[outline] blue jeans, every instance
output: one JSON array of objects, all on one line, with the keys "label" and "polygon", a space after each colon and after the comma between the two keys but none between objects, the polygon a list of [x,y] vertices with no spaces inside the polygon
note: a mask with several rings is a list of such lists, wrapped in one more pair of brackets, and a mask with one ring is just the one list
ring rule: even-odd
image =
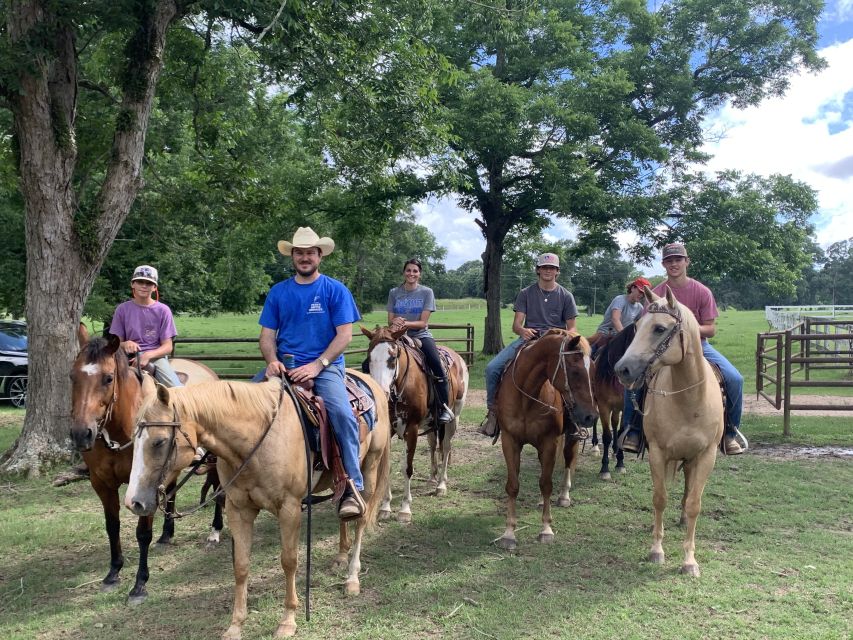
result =
[{"label": "blue jeans", "polygon": [[[743,390],[744,378],[736,368],[720,353],[706,341],[702,341],[703,355],[709,362],[718,365],[724,380],[724,385],[726,392],[726,409],[728,420],[726,427],[727,432],[732,429],[739,429],[741,420],[743,404]],[[630,392],[626,389],[624,399],[624,407],[621,426],[630,425],[635,411],[633,404],[630,399]]]},{"label": "blue jeans", "polygon": [[500,381],[502,373],[507,364],[512,360],[519,349],[526,342],[520,337],[501,350],[486,366],[485,371],[487,398],[487,408],[491,409],[493,407],[498,385]]},{"label": "blue jeans", "polygon": [[167,356],[163,356],[149,362],[155,367],[155,372],[154,376],[156,380],[166,387],[181,387],[183,386],[171,365]]},{"label": "blue jeans", "polygon": [[[323,398],[324,404],[341,451],[342,460],[346,473],[360,491],[364,489],[359,456],[360,449],[358,424],[353,414],[344,382],[344,367],[332,364],[317,375],[314,379],[314,392]],[[265,378],[265,368],[253,377],[252,382],[262,382]]]}]

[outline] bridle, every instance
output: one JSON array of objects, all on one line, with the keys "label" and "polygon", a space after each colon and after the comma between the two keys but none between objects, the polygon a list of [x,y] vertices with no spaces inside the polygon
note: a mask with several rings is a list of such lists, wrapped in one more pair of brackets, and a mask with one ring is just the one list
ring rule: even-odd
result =
[{"label": "bridle", "polygon": [[[113,376],[111,387],[112,394],[110,399],[106,406],[104,413],[95,423],[96,432],[92,442],[100,437],[104,442],[106,448],[111,451],[115,452],[119,452],[131,446],[133,442],[133,438],[121,445],[111,439],[105,427],[112,417],[113,412],[118,398],[117,382],[118,376],[117,371]],[[113,357],[115,361],[116,356],[114,353]]]},{"label": "bridle", "polygon": [[[570,335],[563,338],[560,345],[557,363],[552,374],[549,377],[549,381],[556,391],[557,390],[556,381],[561,369],[564,375],[566,391],[559,391],[564,403],[564,407],[571,411],[576,405],[576,400],[569,381],[568,368],[566,362],[566,357],[575,354],[583,354],[583,349],[567,349],[568,343],[575,337]],[[515,377],[517,361],[522,351],[532,347],[533,343],[529,343],[518,350],[513,360],[512,367],[512,381],[519,393],[531,400],[547,408],[548,411],[556,412],[557,408],[525,392],[519,385]]]},{"label": "bridle", "polygon": [[[133,440],[145,429],[152,427],[171,427],[171,434],[169,440],[169,447],[165,461],[160,470],[157,484],[158,504],[165,514],[166,513],[164,505],[171,496],[166,495],[164,482],[167,470],[171,465],[173,457],[177,455],[177,434],[179,431],[193,450],[195,446],[192,442],[188,434],[183,430],[181,421],[178,418],[177,409],[173,406],[173,420],[169,421],[142,421],[138,422],[136,431]],[[174,495],[179,487],[176,487],[171,494]]]}]

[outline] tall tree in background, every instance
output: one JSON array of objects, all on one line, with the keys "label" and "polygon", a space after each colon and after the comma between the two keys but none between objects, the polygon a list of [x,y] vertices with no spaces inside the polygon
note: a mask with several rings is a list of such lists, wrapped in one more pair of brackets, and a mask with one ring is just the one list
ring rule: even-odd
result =
[{"label": "tall tree in background", "polygon": [[633,0],[586,2],[575,0],[503,0],[489,4],[454,0],[446,2],[430,41],[451,63],[460,77],[441,94],[452,131],[451,143],[433,166],[424,189],[458,194],[459,205],[476,213],[487,245],[482,257],[488,310],[483,351],[494,354],[503,346],[500,324],[501,272],[507,234],[516,229],[543,229],[550,215],[572,218],[581,228],[582,245],[613,247],[614,233],[631,227],[646,236],[664,216],[667,199],[654,197],[661,173],[676,173],[698,158],[696,151],[702,141],[702,122],[707,114],[729,100],[736,106],[749,106],[785,91],[789,75],[801,69],[816,70],[824,64],[815,53],[816,23],[822,4],[819,0],[673,0],[651,11],[646,3]]},{"label": "tall tree in background", "polygon": [[[167,38],[175,47],[174,57],[203,55],[215,42],[246,44],[255,52],[270,84],[290,89],[293,103],[309,106],[324,96],[341,97],[351,106],[349,126],[363,135],[357,154],[360,165],[369,166],[373,157],[386,156],[430,136],[426,120],[419,115],[429,111],[429,87],[423,91],[421,78],[431,76],[436,63],[410,42],[422,17],[412,21],[414,3],[327,0],[282,2],[143,0],[95,0],[86,3],[22,0],[0,4],[0,97],[13,116],[15,150],[25,211],[26,307],[30,339],[30,379],[27,416],[21,436],[4,461],[4,470],[37,473],[41,463],[64,457],[70,392],[67,370],[76,351],[74,332],[97,274],[142,186],[146,139],[163,66],[170,60]],[[395,119],[385,141],[375,134],[389,113]],[[148,148],[150,154],[168,153],[168,147]],[[402,103],[411,117],[399,118]],[[337,135],[344,141],[350,131],[343,129]],[[191,86],[192,73],[180,79]],[[387,167],[387,157],[376,163]]]}]

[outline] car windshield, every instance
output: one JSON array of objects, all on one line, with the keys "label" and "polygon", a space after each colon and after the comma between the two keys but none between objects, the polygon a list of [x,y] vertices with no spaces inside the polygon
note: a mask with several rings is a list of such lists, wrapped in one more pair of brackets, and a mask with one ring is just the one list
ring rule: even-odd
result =
[{"label": "car windshield", "polygon": [[0,324],[0,350],[23,352],[27,352],[27,345],[26,326],[22,324]]}]

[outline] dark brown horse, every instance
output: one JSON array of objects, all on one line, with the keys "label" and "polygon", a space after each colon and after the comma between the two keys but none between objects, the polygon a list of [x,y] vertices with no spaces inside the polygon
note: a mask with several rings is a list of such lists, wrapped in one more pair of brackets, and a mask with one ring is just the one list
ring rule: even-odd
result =
[{"label": "dark brown horse", "polygon": [[517,525],[516,504],[519,488],[520,454],[525,443],[537,448],[541,469],[539,484],[543,502],[542,527],[538,537],[539,542],[549,543],[554,541],[550,503],[553,487],[552,476],[557,453],[562,448],[565,462],[565,471],[558,506],[570,505],[569,491],[578,454],[579,441],[565,433],[564,423],[567,417],[578,426],[589,428],[597,417],[590,382],[590,349],[586,339],[559,329],[552,329],[537,339],[523,346],[505,372],[498,388],[496,406],[502,447],[507,467],[506,491],[508,496],[506,530],[497,544],[505,549],[516,549],[515,529]]},{"label": "dark brown horse", "polygon": [[[634,336],[637,327],[631,323],[614,337],[605,340],[593,359],[590,377],[602,428],[602,461],[599,476],[603,480],[610,480],[609,458],[611,447],[616,461],[616,473],[625,473],[624,452],[616,445],[623,410],[624,398],[624,387],[615,372],[614,365],[621,358]],[[595,451],[598,447],[597,430],[594,425],[592,444]]]},{"label": "dark brown horse", "polygon": [[[82,324],[77,334],[81,349],[72,366],[72,411],[71,440],[88,465],[90,481],[103,506],[111,554],[110,570],[102,582],[102,591],[111,591],[118,586],[124,561],[120,539],[119,488],[130,480],[132,459],[132,440],[136,414],[144,395],[155,393],[155,383],[148,374],[140,375],[131,369],[117,337],[90,339]],[[135,534],[140,552],[135,584],[129,594],[129,604],[140,604],[147,596],[146,585],[149,575],[147,559],[152,536],[153,515],[139,518]],[[166,518],[158,544],[167,544],[174,535],[174,520]],[[217,542],[222,525],[221,507],[217,505],[210,542],[215,534]],[[188,368],[199,378],[203,365],[183,368],[183,361],[173,360],[173,365],[178,372]],[[191,454],[180,462],[186,467],[193,458]],[[207,377],[214,380],[217,375],[208,369]]]},{"label": "dark brown horse", "polygon": [[[437,346],[452,360],[448,370],[448,378],[450,382],[449,396],[455,418],[440,428],[435,423],[435,408],[431,402],[427,375],[415,359],[412,349],[399,341],[406,329],[393,330],[389,327],[377,327],[373,333],[362,326],[361,331],[370,340],[368,352],[370,374],[380,385],[388,398],[391,419],[398,436],[406,441],[405,467],[406,486],[398,516],[400,522],[409,523],[411,519],[413,460],[420,430],[424,429],[430,439],[431,481],[436,484],[436,496],[445,496],[447,489],[447,475],[451,454],[451,441],[456,431],[467,393],[469,376],[465,362],[456,352],[442,345]],[[390,517],[391,497],[389,482],[388,496],[380,509],[380,518]],[[441,456],[440,468],[436,455],[437,445]]]}]

